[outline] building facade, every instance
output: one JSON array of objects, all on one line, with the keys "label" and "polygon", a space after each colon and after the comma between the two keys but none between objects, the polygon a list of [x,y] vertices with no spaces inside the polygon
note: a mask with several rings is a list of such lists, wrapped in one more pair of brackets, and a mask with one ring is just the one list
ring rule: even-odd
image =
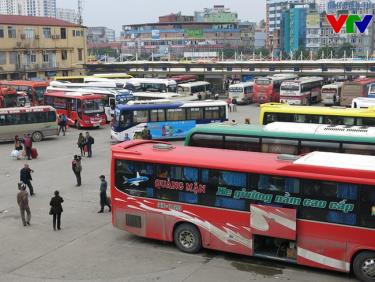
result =
[{"label": "building facade", "polygon": [[85,27],[52,18],[23,16],[3,15],[0,18],[0,79],[27,79],[36,77],[43,78],[51,77],[56,75],[60,76],[73,75],[83,75],[87,56]]},{"label": "building facade", "polygon": [[[365,32],[361,34],[355,27],[355,32],[350,34],[346,33],[345,24],[339,33],[334,32],[326,17],[325,13],[319,13],[316,11],[310,11],[306,18],[306,48],[315,53],[318,52],[320,48],[327,47],[331,47],[337,50],[345,43],[348,43],[353,46],[352,51],[345,56],[349,57],[353,55],[358,56],[364,56],[371,55],[374,51],[374,22],[372,21]],[[327,13],[338,16],[341,14],[356,14],[361,15],[370,14],[374,14],[374,5],[370,0],[332,1],[327,1]],[[323,54],[326,58],[330,56],[330,54]]]},{"label": "building facade", "polygon": [[0,14],[11,15],[37,16],[42,17],[56,17],[56,0],[0,0]]},{"label": "building facade", "polygon": [[150,23],[130,25],[124,25],[121,36],[123,54],[153,55],[161,57],[165,56],[182,57],[185,53],[194,54],[217,54],[225,51],[232,52],[233,50],[239,54],[242,52],[248,52],[254,50],[254,42],[255,24],[248,22],[239,22],[237,13],[231,11],[223,6],[218,5],[200,12],[195,12],[195,16],[184,16],[179,13],[159,17],[159,22],[155,23]]},{"label": "building facade", "polygon": [[79,24],[79,16],[76,10],[72,9],[60,8],[56,8],[56,18],[62,20],[72,23]]},{"label": "building facade", "polygon": [[87,36],[88,43],[93,45],[98,44],[114,42],[116,39],[115,30],[107,28],[108,27],[88,27]]},{"label": "building facade", "polygon": [[301,48],[306,48],[306,16],[309,6],[307,5],[298,5],[290,4],[290,7],[282,13],[280,40],[282,43],[282,50],[287,54],[292,53],[296,51]]}]

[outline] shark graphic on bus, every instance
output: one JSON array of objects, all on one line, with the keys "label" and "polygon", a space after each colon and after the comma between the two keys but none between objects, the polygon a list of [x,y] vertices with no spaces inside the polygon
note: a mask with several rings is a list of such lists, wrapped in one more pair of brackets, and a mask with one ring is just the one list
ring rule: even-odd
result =
[{"label": "shark graphic on bus", "polygon": [[124,176],[124,180],[123,184],[130,184],[130,186],[139,186],[141,182],[142,183],[145,182],[149,180],[149,178],[145,176],[141,176],[138,171],[137,174],[135,178],[131,178],[129,179]]}]

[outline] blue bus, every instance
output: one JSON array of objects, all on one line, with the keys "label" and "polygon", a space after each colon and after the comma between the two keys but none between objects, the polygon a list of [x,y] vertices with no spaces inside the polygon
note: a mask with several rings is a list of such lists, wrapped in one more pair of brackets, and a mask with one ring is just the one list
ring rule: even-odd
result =
[{"label": "blue bus", "polygon": [[117,105],[114,116],[111,133],[111,138],[116,141],[121,142],[128,139],[136,139],[141,138],[141,133],[145,128],[149,129],[153,139],[183,139],[189,131],[197,125],[218,122],[223,122],[228,120],[228,112],[227,103],[223,101],[200,101],[198,102],[179,102],[132,105]]}]

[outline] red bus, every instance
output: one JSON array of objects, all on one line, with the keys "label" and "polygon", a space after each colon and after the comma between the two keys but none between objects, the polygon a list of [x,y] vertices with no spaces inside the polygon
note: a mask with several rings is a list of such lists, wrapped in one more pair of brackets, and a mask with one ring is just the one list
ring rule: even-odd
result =
[{"label": "red bus", "polygon": [[198,80],[198,76],[196,75],[175,75],[177,76],[172,76],[168,78],[168,79],[176,81],[177,84],[181,84],[190,82],[194,82]]},{"label": "red bus", "polygon": [[174,242],[181,251],[192,253],[199,251],[201,247],[234,253],[273,259],[314,267],[344,272],[353,271],[361,281],[375,281],[375,157],[324,152],[314,152],[304,156],[295,156],[191,147],[176,146],[156,141],[137,140],[118,144],[112,147],[111,177],[112,221],[115,227],[143,237]]},{"label": "red bus", "polygon": [[283,81],[290,80],[298,78],[298,76],[293,74],[276,74],[272,76],[262,77],[255,78],[254,82],[253,91],[253,96],[252,101],[255,103],[279,102],[280,96],[280,86]]},{"label": "red bus", "polygon": [[104,109],[103,101],[103,97],[104,96],[90,93],[70,92],[54,92],[50,93],[45,93],[44,97],[44,101],[45,105],[49,105],[55,108],[58,114],[59,115],[63,114],[67,117],[68,125],[77,127],[78,128],[83,128],[98,127],[106,125],[106,117]]},{"label": "red bus", "polygon": [[353,81],[344,82],[341,92],[340,103],[341,106],[346,106],[350,107],[352,103],[352,100],[359,97],[367,97],[368,95],[369,90],[372,83],[375,83],[375,78],[371,78],[361,77]]},{"label": "red bus", "polygon": [[2,88],[0,85],[0,108],[6,108],[17,107],[30,106],[30,103],[28,103],[27,95],[22,92],[18,92],[14,89],[10,88]]},{"label": "red bus", "polygon": [[27,95],[30,102],[32,106],[36,106],[43,105],[43,97],[49,84],[48,82],[40,81],[17,80],[13,81],[3,80],[1,81],[0,82],[0,86],[4,87],[13,88],[17,91],[20,92],[25,92]]}]

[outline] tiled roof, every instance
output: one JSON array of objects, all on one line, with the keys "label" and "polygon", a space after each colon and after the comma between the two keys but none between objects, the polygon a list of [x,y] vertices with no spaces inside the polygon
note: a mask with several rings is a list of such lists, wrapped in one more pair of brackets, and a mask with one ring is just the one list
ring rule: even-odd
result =
[{"label": "tiled roof", "polygon": [[19,25],[45,26],[54,26],[75,27],[82,27],[82,26],[55,18],[45,17],[24,16],[16,15],[0,15],[0,24]]}]

